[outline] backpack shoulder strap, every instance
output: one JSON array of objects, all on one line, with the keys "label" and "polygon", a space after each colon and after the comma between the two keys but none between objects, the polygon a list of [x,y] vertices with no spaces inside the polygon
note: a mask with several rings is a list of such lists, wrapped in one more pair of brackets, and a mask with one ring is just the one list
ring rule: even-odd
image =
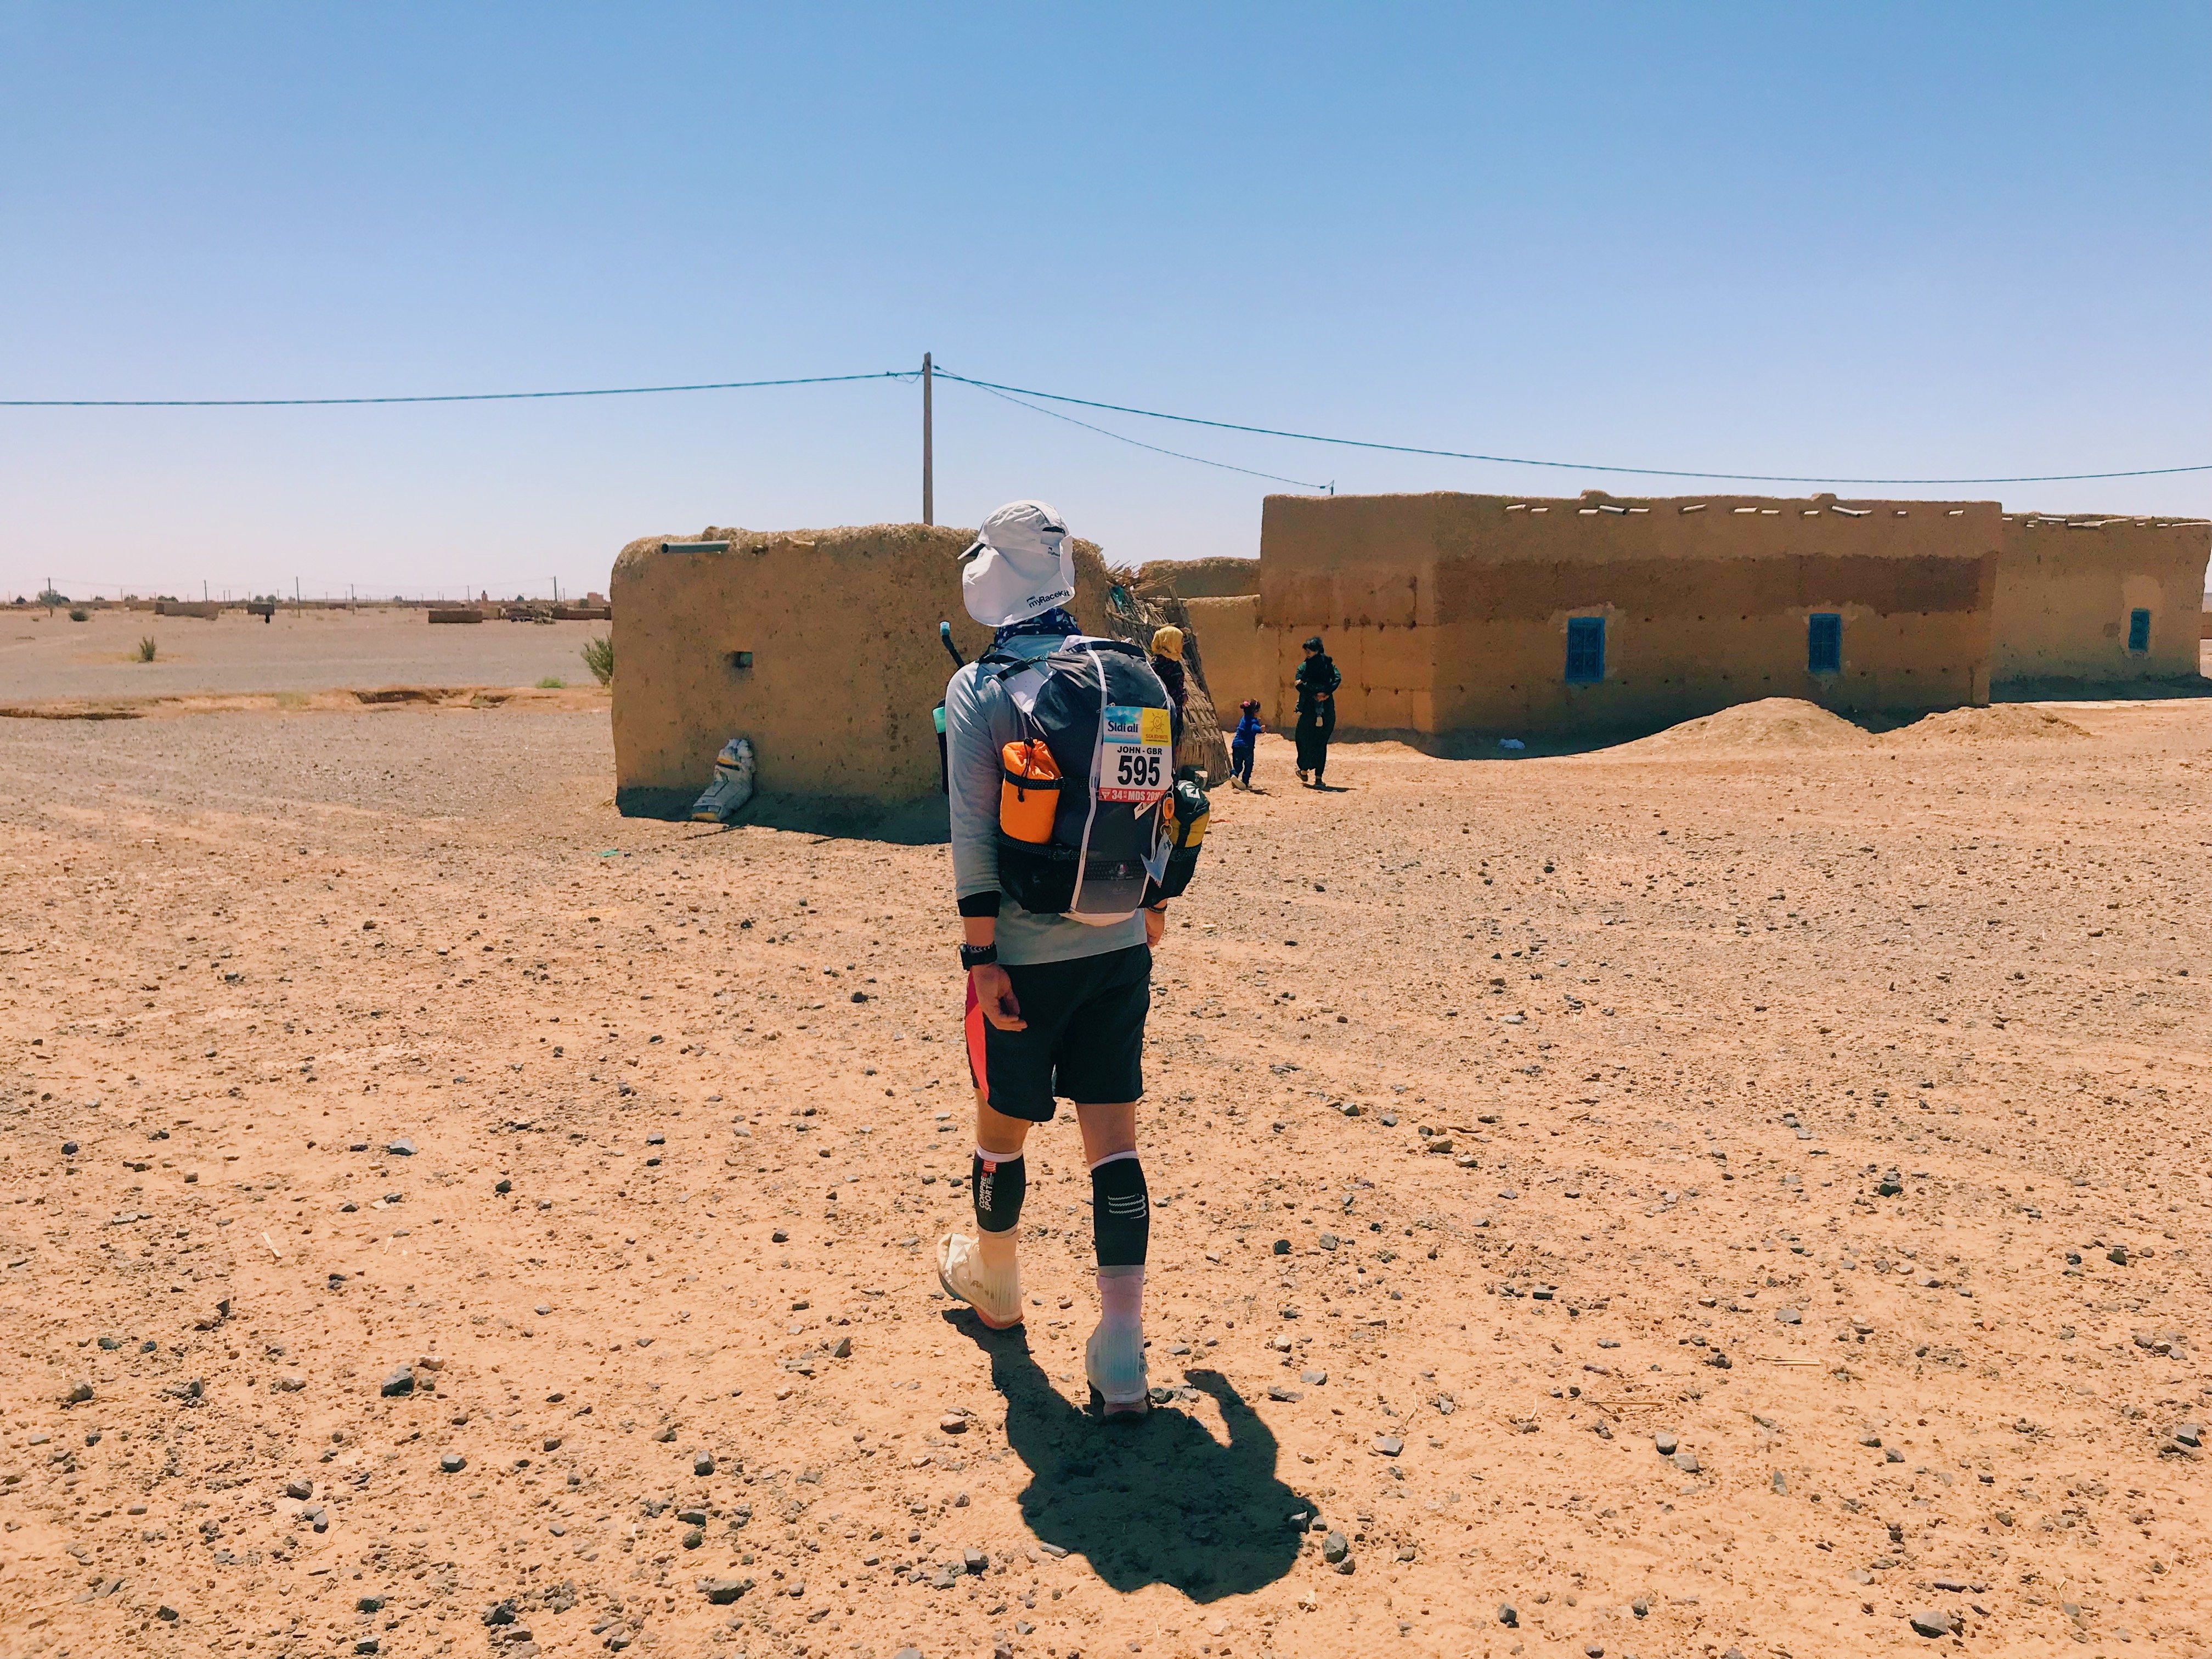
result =
[{"label": "backpack shoulder strap", "polygon": [[1127,641],[1102,636],[1074,635],[1068,638],[1063,647],[1095,652],[1100,651],[1126,655],[1149,665],[1149,653],[1141,647]]}]

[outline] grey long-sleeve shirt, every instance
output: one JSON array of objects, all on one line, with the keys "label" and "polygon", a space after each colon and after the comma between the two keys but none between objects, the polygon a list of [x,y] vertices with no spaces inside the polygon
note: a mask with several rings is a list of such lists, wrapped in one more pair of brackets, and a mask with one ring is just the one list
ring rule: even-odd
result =
[{"label": "grey long-sleeve shirt", "polygon": [[[957,898],[1000,890],[996,838],[1002,773],[1001,748],[1024,736],[1018,713],[1007,692],[994,678],[979,681],[975,664],[957,670],[946,687],[945,712],[951,853]],[[1071,960],[1126,949],[1146,941],[1143,912],[1105,927],[1024,911],[1009,897],[1003,899],[995,932],[1000,961],[1016,965]],[[1048,657],[1063,642],[1052,635],[1024,635],[1007,642],[1006,652],[1030,658]]]}]

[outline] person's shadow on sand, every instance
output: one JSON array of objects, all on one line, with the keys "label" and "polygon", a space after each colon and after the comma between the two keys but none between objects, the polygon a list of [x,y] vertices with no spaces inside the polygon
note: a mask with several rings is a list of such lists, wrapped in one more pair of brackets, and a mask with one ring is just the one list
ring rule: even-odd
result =
[{"label": "person's shadow on sand", "polygon": [[1006,1400],[1007,1441],[1033,1476],[1018,1499],[1024,1519],[1041,1540],[1083,1556],[1109,1586],[1122,1592],[1163,1582],[1200,1603],[1252,1592],[1285,1576],[1298,1555],[1302,1534],[1290,1518],[1313,1507],[1275,1476],[1279,1443],[1254,1412],[1218,1372],[1190,1371],[1187,1382],[1217,1401],[1231,1437],[1226,1448],[1183,1410],[1155,1407],[1139,1420],[1106,1423],[1079,1410],[1056,1390],[1030,1354],[1024,1332],[988,1333],[963,1320],[990,1354],[994,1382]]}]

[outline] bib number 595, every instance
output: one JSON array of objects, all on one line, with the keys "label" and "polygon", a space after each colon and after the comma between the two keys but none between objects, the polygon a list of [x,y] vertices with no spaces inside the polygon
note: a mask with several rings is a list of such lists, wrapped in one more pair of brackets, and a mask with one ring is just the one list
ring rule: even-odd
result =
[{"label": "bib number 595", "polygon": [[1121,748],[1117,752],[1116,782],[1127,788],[1158,788],[1162,781],[1162,763],[1158,750]]}]

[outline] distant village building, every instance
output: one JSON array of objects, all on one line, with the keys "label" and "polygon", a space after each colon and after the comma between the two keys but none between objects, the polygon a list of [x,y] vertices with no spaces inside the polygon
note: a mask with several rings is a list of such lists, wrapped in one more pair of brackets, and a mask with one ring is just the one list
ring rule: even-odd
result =
[{"label": "distant village building", "polygon": [[[2021,693],[2194,677],[2210,526],[2201,520],[2010,514],[1990,501],[1859,501],[1729,496],[1621,499],[1593,492],[1574,500],[1452,494],[1266,499],[1259,559],[1215,558],[1113,569],[1091,543],[1076,543],[1077,617],[1087,629],[1142,642],[1162,621],[1185,626],[1194,701],[1181,760],[1220,780],[1227,767],[1213,709],[1255,696],[1272,729],[1291,726],[1301,641],[1319,634],[1341,670],[1340,734],[1593,736],[1650,730],[1764,696],[1798,697],[1846,714],[1899,716],[1990,701],[1993,686]],[[761,799],[796,822],[873,823],[878,833],[942,833],[933,713],[951,667],[936,632],[942,618],[965,657],[988,645],[960,603],[958,556],[973,538],[957,528],[897,524],[781,532],[722,529],[633,541],[617,558],[611,582],[617,802],[626,812],[678,813],[696,796],[727,738],[753,740]]]},{"label": "distant village building", "polygon": [[[1716,496],[1630,500],[1593,492],[1571,500],[1455,494],[1267,498],[1258,561],[1209,560],[1187,608],[1206,651],[1217,700],[1257,696],[1272,724],[1290,722],[1300,641],[1321,634],[1346,678],[1338,696],[1340,727],[1354,732],[1585,734],[1650,729],[1754,698],[1788,695],[1845,712],[1899,715],[1989,701],[1992,688],[2101,684],[2195,675],[2198,607],[2212,532],[2203,520],[2007,515],[1996,502],[1877,501]],[[1148,580],[1175,586],[1170,568],[1146,566]]]},{"label": "distant village building", "polygon": [[[954,666],[939,636],[939,620],[951,623],[953,644],[969,661],[989,647],[991,634],[969,618],[960,598],[961,554],[974,541],[973,531],[908,523],[777,532],[710,527],[695,538],[648,537],[629,544],[617,559],[610,586],[615,660],[611,717],[620,811],[660,817],[681,812],[705,786],[717,751],[733,735],[753,742],[763,811],[792,823],[862,825],[896,838],[943,836],[945,818],[934,716]],[[1094,543],[1073,543],[1078,592],[1069,608],[1086,630],[1142,644],[1160,623],[1183,621],[1182,601],[1139,599],[1132,574],[1111,571]],[[1203,660],[1194,648],[1182,761],[1224,776],[1227,758],[1206,688]]]},{"label": "distant village building", "polygon": [[2051,514],[2020,512],[2005,515],[1994,617],[1993,676],[1999,685],[2056,691],[2142,679],[2185,679],[2197,675],[2208,555],[2212,555],[2212,524],[2167,515]]}]

